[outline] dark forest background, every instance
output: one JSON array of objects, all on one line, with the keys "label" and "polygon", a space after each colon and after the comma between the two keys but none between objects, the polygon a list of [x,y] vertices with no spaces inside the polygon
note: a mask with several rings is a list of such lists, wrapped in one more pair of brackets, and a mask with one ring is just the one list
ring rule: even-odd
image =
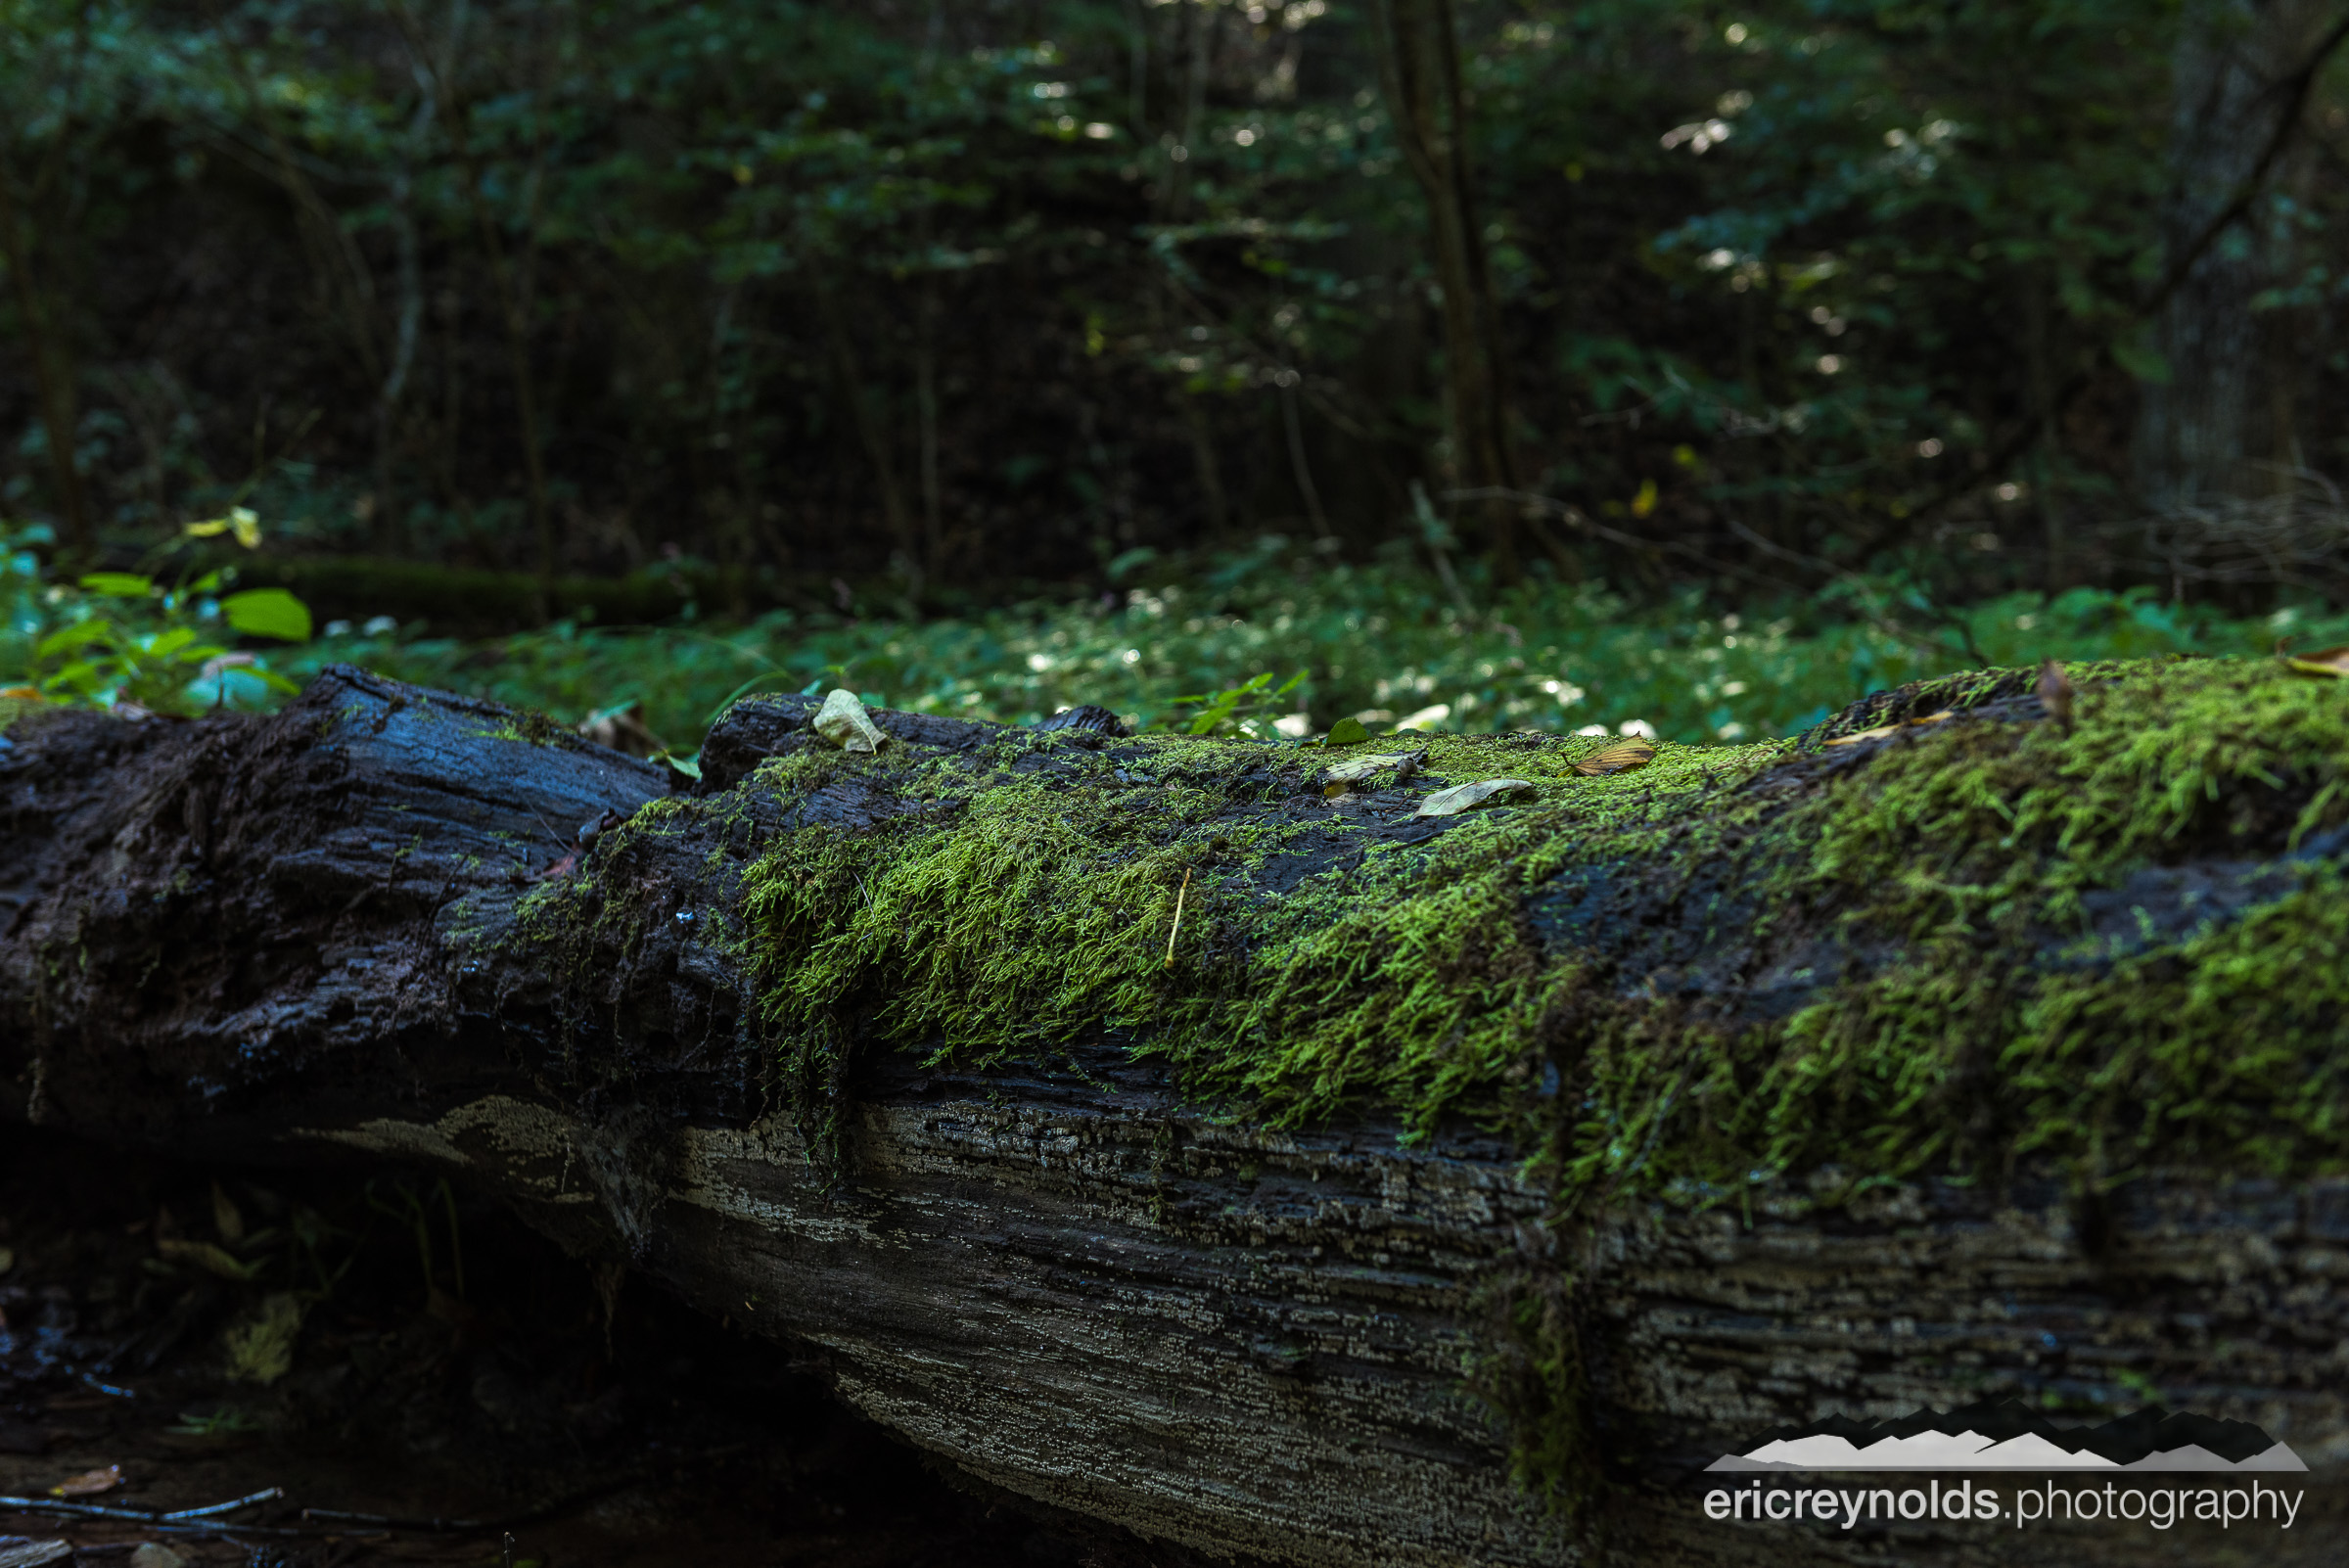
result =
[{"label": "dark forest background", "polygon": [[48,522],[67,560],[122,563],[234,503],[264,517],[289,578],[445,568],[511,573],[522,616],[553,614],[561,578],[672,573],[739,610],[886,581],[899,602],[941,609],[1053,585],[1097,589],[1150,551],[1211,550],[1277,531],[1344,561],[1395,546],[1479,556],[1498,581],[1533,572],[1649,587],[1900,571],[1948,597],[2134,581],[2250,606],[2282,582],[2340,588],[2344,530],[2332,478],[2349,468],[2349,349],[2341,319],[2349,104],[2327,68],[2349,19],[2316,0],[707,0],[3,1],[0,5],[0,512]]}]

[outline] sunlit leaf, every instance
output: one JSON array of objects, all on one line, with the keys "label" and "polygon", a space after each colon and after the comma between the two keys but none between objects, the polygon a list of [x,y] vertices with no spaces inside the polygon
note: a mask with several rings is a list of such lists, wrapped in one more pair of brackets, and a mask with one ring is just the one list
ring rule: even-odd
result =
[{"label": "sunlit leaf", "polygon": [[2302,654],[2283,655],[2283,662],[2291,669],[2301,673],[2329,678],[2349,678],[2349,644]]},{"label": "sunlit leaf", "polygon": [[308,640],[313,630],[309,608],[299,598],[282,588],[260,588],[233,594],[221,601],[221,611],[231,626],[241,632],[296,642]]},{"label": "sunlit leaf", "polygon": [[152,578],[142,575],[119,573],[95,573],[78,578],[80,587],[89,592],[110,597],[144,598],[150,596],[153,588]]},{"label": "sunlit leaf", "polygon": [[110,640],[114,629],[107,622],[93,620],[75,623],[52,633],[36,645],[35,656],[44,659],[92,643]]}]

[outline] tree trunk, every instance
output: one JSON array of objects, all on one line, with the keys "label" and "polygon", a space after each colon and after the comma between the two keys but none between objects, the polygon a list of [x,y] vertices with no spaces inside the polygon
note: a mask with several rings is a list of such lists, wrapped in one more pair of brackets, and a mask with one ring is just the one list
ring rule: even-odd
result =
[{"label": "tree trunk", "polygon": [[[1451,487],[1465,491],[1518,488],[1507,390],[1507,358],[1472,182],[1456,36],[1451,0],[1380,0],[1378,11],[1382,78],[1396,137],[1428,205],[1432,256],[1443,297],[1447,423]],[[1503,577],[1516,576],[1516,508],[1505,499],[1485,499],[1479,505],[1486,541]]]},{"label": "tree trunk", "polygon": [[[2160,309],[2154,340],[2167,364],[2167,379],[2142,384],[2134,457],[2137,484],[2142,497],[2160,512],[2287,489],[2295,441],[2291,410],[2269,395],[2273,386],[2288,386],[2300,346],[2273,342],[2253,304],[2263,291],[2288,282],[2295,255],[2290,221],[2261,199],[2212,240],[2205,232],[2259,173],[2271,146],[2303,100],[2285,85],[2302,67],[2336,8],[2316,0],[2195,0],[2186,8],[2175,57],[2170,160],[2173,178],[2160,219],[2164,248],[2175,257],[2208,242]],[[2268,173],[2290,183],[2290,169],[2269,166]],[[2306,154],[2286,150],[2284,164]]]},{"label": "tree trunk", "polygon": [[[986,791],[1027,789],[1068,823],[1103,792],[1139,810],[1232,756],[1250,767],[1200,833],[1298,822],[1304,850],[1239,890],[1208,861],[1173,930],[1139,906],[1137,941],[1176,965],[1212,965],[1227,899],[1298,900],[1356,874],[1364,846],[1411,852],[1472,819],[1411,817],[1423,780],[1329,804],[1306,753],[881,714],[883,756],[860,762],[815,741],[806,698],[746,701],[710,735],[695,788],[529,715],[335,667],[280,715],[180,722],[35,712],[0,749],[0,1118],[207,1159],[421,1164],[480,1182],[568,1248],[622,1263],[759,1332],[814,1346],[843,1398],[912,1442],[1010,1491],[1208,1551],[1298,1564],[1797,1563],[1843,1557],[1810,1529],[1710,1521],[1691,1484],[1706,1462],[1765,1427],[1836,1409],[1874,1416],[2012,1388],[2087,1406],[2127,1373],[2261,1422],[2325,1470],[2349,1453],[2349,1409],[2327,1348],[2348,1342],[2349,1181],[2158,1175],[2101,1194],[2026,1166],[2009,1182],[1886,1181],[1829,1203],[1815,1183],[1701,1210],[1620,1195],[1566,1217],[1521,1142],[1450,1119],[1416,1141],[1375,1110],[1270,1126],[1107,1030],[980,1066],[910,1050],[843,1051],[814,1072],[782,1041],[756,891],[825,876],[831,849],[964,832]],[[1621,993],[1780,1009],[1837,961],[1825,939],[1748,918],[1716,935],[1740,889],[1708,872],[1668,888],[1639,863],[1635,828],[1616,883],[1559,877],[1526,897],[1517,929],[1612,962]],[[1713,812],[1789,813],[1935,744],[1985,749],[2050,735],[2027,673],[1880,696],[1829,726],[1856,739],[1723,783]],[[1567,1278],[1588,1406],[1574,1440],[1608,1487],[1574,1518],[1549,1513],[1511,1482],[1504,1430],[1467,1386],[1507,1386],[1520,1346],[1498,1315]],[[2134,1561],[2134,1533],[1899,1527],[1902,1563]],[[2244,918],[2280,873],[2234,842],[2185,839],[2162,871],[2210,921]],[[2343,1515],[2329,1487],[2260,1549],[2277,1562],[2323,1561]],[[1495,739],[1525,770],[1584,741]],[[1933,742],[1874,730],[1956,704]],[[2139,925],[2170,918],[2162,896],[2129,883]],[[889,994],[840,1024],[880,1039]],[[760,853],[789,843],[806,856],[760,869]],[[1859,934],[1851,952],[1882,952],[1895,933]]]},{"label": "tree trunk", "polygon": [[0,258],[11,275],[35,384],[40,416],[48,446],[67,556],[74,561],[88,561],[96,547],[77,462],[78,422],[76,389],[71,356],[59,324],[51,320],[34,275],[33,246],[19,222],[9,171],[0,168]]}]

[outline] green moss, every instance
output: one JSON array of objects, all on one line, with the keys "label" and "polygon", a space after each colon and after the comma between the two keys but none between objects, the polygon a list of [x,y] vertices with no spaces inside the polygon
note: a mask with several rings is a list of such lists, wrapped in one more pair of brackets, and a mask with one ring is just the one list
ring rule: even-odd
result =
[{"label": "green moss", "polygon": [[1213,741],[1151,738],[1108,753],[1018,742],[982,761],[989,787],[976,790],[965,766],[807,753],[766,765],[760,782],[801,803],[843,776],[871,774],[901,798],[947,804],[863,832],[812,825],[782,835],[748,873],[748,916],[770,1023],[794,1048],[866,1038],[975,1064],[1014,1052],[1044,1053],[1110,1035],[1175,1060],[1200,1091],[1244,1102],[1270,1121],[1292,1122],[1365,1101],[1392,1104],[1417,1131],[1499,1083],[1532,1043],[1541,1019],[1580,985],[1581,965],[1547,959],[1522,918],[1526,883],[1579,825],[1643,823],[1782,755],[1776,746],[1715,752],[1672,747],[1641,774],[1585,779],[1571,765],[1603,743],[1445,738],[1432,741],[1426,772],[1439,783],[1509,774],[1539,785],[1532,805],[1478,813],[1426,845],[1400,843],[1323,807],[1312,785],[1319,756]]}]

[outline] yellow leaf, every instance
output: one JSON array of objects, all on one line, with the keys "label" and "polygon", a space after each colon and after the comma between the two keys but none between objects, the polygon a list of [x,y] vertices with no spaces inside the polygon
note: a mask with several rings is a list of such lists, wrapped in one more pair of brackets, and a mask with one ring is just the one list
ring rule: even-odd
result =
[{"label": "yellow leaf", "polygon": [[268,1385],[283,1377],[291,1369],[296,1342],[307,1310],[299,1297],[289,1293],[274,1293],[264,1298],[255,1316],[230,1327],[225,1337],[230,1379]]},{"label": "yellow leaf", "polygon": [[247,550],[257,548],[262,539],[256,514],[248,508],[234,507],[230,514],[229,522],[237,542]]},{"label": "yellow leaf", "polygon": [[2295,671],[2322,677],[2338,678],[2349,677],[2349,646],[2340,646],[2297,655],[2287,654],[2283,656],[2284,663]]},{"label": "yellow leaf", "polygon": [[185,524],[182,534],[189,537],[202,538],[217,536],[229,530],[231,523],[227,517]]},{"label": "yellow leaf", "polygon": [[1654,758],[1657,748],[1641,739],[1631,739],[1608,747],[1574,763],[1577,771],[1588,776],[1599,776],[1632,770],[1643,765]]}]

